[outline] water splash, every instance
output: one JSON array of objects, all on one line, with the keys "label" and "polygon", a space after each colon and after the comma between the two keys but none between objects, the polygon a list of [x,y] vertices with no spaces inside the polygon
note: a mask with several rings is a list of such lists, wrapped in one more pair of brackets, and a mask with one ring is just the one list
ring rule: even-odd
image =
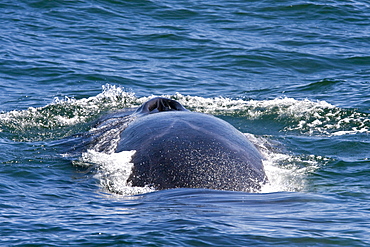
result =
[{"label": "water splash", "polygon": [[287,132],[294,131],[298,131],[302,134],[309,135],[325,135],[330,136],[363,133],[370,134],[370,115],[366,113],[362,113],[352,109],[343,109],[330,104],[325,101],[298,100],[291,98],[279,98],[271,100],[264,100],[260,101],[252,100],[248,101],[240,100],[234,100],[220,97],[208,99],[199,97],[185,96],[177,94],[174,98],[178,100],[183,104],[192,108],[196,111],[212,114],[233,115],[241,117],[245,117],[250,120],[265,119],[276,121],[286,126],[281,130]]},{"label": "water splash", "polygon": [[137,99],[132,92],[125,92],[123,88],[104,84],[102,93],[92,97],[77,100],[73,98],[65,97],[62,99],[58,98],[54,98],[53,102],[43,107],[31,107],[26,110],[15,110],[0,114],[0,132],[10,133],[9,138],[15,141],[38,141],[52,139],[59,139],[73,134],[82,130],[85,124],[95,119],[103,113],[112,110],[116,110],[128,107],[133,107]]},{"label": "water splash", "polygon": [[286,191],[291,192],[304,191],[308,190],[309,182],[308,176],[323,165],[325,162],[325,158],[313,155],[309,156],[298,156],[284,152],[278,147],[280,144],[268,138],[245,133],[247,137],[260,151],[264,157],[263,162],[265,172],[268,178],[268,183],[262,185],[261,193],[268,193]]},{"label": "water splash", "polygon": [[97,152],[93,150],[88,150],[87,152],[83,153],[81,158],[78,162],[78,166],[82,164],[89,165],[94,164],[97,168],[95,178],[99,181],[100,187],[109,192],[117,194],[126,196],[146,193],[154,191],[154,189],[147,187],[133,187],[128,181],[133,165],[133,163],[130,163],[132,157],[135,153],[135,151],[125,151],[118,153],[113,153],[109,154],[100,152]]}]

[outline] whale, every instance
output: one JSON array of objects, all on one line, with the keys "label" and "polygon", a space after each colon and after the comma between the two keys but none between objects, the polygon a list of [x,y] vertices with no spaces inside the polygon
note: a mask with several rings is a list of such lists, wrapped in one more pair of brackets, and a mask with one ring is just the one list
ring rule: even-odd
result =
[{"label": "whale", "polygon": [[[116,133],[114,138],[110,135],[105,136],[115,139],[114,152],[119,153],[125,151],[135,151],[131,158],[132,169],[127,181],[131,186],[143,187],[147,186],[159,190],[177,188],[194,188],[251,192],[259,192],[262,185],[266,183],[267,179],[262,162],[263,158],[260,152],[247,136],[225,121],[209,114],[194,112],[187,109],[176,100],[160,97],[156,97],[145,102],[129,117],[115,116],[115,121],[111,128],[117,129]],[[105,144],[100,146],[100,152],[109,145]],[[105,121],[114,118],[110,115]]]}]

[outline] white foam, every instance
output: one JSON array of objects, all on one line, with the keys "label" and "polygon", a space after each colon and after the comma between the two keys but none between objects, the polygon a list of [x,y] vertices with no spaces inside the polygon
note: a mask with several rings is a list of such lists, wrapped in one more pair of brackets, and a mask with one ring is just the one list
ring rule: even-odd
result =
[{"label": "white foam", "polygon": [[95,164],[97,168],[97,172],[95,176],[99,182],[102,189],[112,193],[123,195],[133,195],[146,193],[154,191],[154,189],[147,187],[134,187],[127,181],[131,173],[133,165],[134,164],[130,162],[132,157],[135,153],[135,151],[125,151],[118,153],[113,153],[109,154],[105,153],[97,152],[93,150],[89,150],[82,154],[81,161],[86,164]]},{"label": "white foam", "polygon": [[80,116],[80,115],[84,116],[95,115],[103,111],[120,109],[133,107],[138,105],[137,100],[134,93],[126,91],[121,87],[107,84],[102,86],[102,92],[95,96],[79,99],[78,100],[66,96],[61,99],[56,97],[50,105],[56,106],[57,105],[61,105],[67,108],[71,111],[76,115]]},{"label": "white foam", "polygon": [[308,190],[308,178],[309,174],[313,172],[320,167],[315,159],[310,160],[305,158],[300,157],[296,157],[284,154],[280,154],[276,153],[272,154],[270,153],[269,155],[263,162],[266,174],[268,178],[269,182],[262,186],[261,193],[267,193],[284,191],[295,192],[300,191],[304,191]]},{"label": "white foam", "polygon": [[164,95],[164,97],[170,97],[176,100],[195,111],[212,114],[229,115],[236,115],[239,117],[245,117],[249,119],[259,119],[265,117],[272,117],[274,121],[283,122],[284,124],[288,123],[283,130],[287,132],[292,131],[298,131],[304,134],[313,135],[317,134],[330,136],[335,135],[344,135],[362,133],[370,133],[370,121],[369,114],[362,113],[355,110],[342,109],[331,104],[325,101],[313,101],[306,99],[300,100],[286,97],[269,100],[249,100],[249,101],[238,99],[235,100],[223,97],[209,98],[204,98],[196,96],[185,96],[178,93],[173,96],[168,96]]},{"label": "white foam", "polygon": [[308,189],[308,175],[320,167],[317,160],[323,158],[314,156],[302,157],[286,154],[277,148],[275,144],[265,137],[258,137],[252,134],[246,133],[247,138],[258,147],[264,158],[263,161],[265,172],[268,178],[268,182],[262,186],[260,193],[268,193],[286,191],[291,192],[304,191]]}]

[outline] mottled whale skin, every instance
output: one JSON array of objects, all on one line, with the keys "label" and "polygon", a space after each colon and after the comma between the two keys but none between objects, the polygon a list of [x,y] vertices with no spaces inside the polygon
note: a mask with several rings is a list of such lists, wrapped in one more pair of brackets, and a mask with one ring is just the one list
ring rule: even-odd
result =
[{"label": "mottled whale skin", "polygon": [[261,187],[267,180],[262,163],[262,157],[260,153],[247,137],[225,121],[210,115],[188,111],[177,101],[164,98],[154,98],[143,104],[136,112],[136,116],[121,133],[115,152],[137,150],[130,161],[134,164],[128,182],[133,186],[150,186],[156,189],[183,188],[199,188],[253,192],[259,191]]}]

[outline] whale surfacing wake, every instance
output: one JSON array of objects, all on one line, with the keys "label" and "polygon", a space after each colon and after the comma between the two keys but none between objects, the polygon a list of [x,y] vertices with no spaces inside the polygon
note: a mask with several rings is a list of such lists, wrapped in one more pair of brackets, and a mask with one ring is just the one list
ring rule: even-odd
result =
[{"label": "whale surfacing wake", "polygon": [[[136,150],[132,158],[133,168],[127,182],[133,186],[149,186],[159,190],[173,188],[199,188],[253,192],[257,192],[267,180],[262,163],[262,156],[255,146],[249,141],[247,137],[227,122],[216,117],[207,114],[192,112],[186,109],[177,101],[160,97],[149,100],[137,109],[132,118],[123,120],[117,136],[116,145],[114,152],[118,152]],[[116,123],[115,128],[120,126]],[[104,151],[103,147],[100,151]]]}]

